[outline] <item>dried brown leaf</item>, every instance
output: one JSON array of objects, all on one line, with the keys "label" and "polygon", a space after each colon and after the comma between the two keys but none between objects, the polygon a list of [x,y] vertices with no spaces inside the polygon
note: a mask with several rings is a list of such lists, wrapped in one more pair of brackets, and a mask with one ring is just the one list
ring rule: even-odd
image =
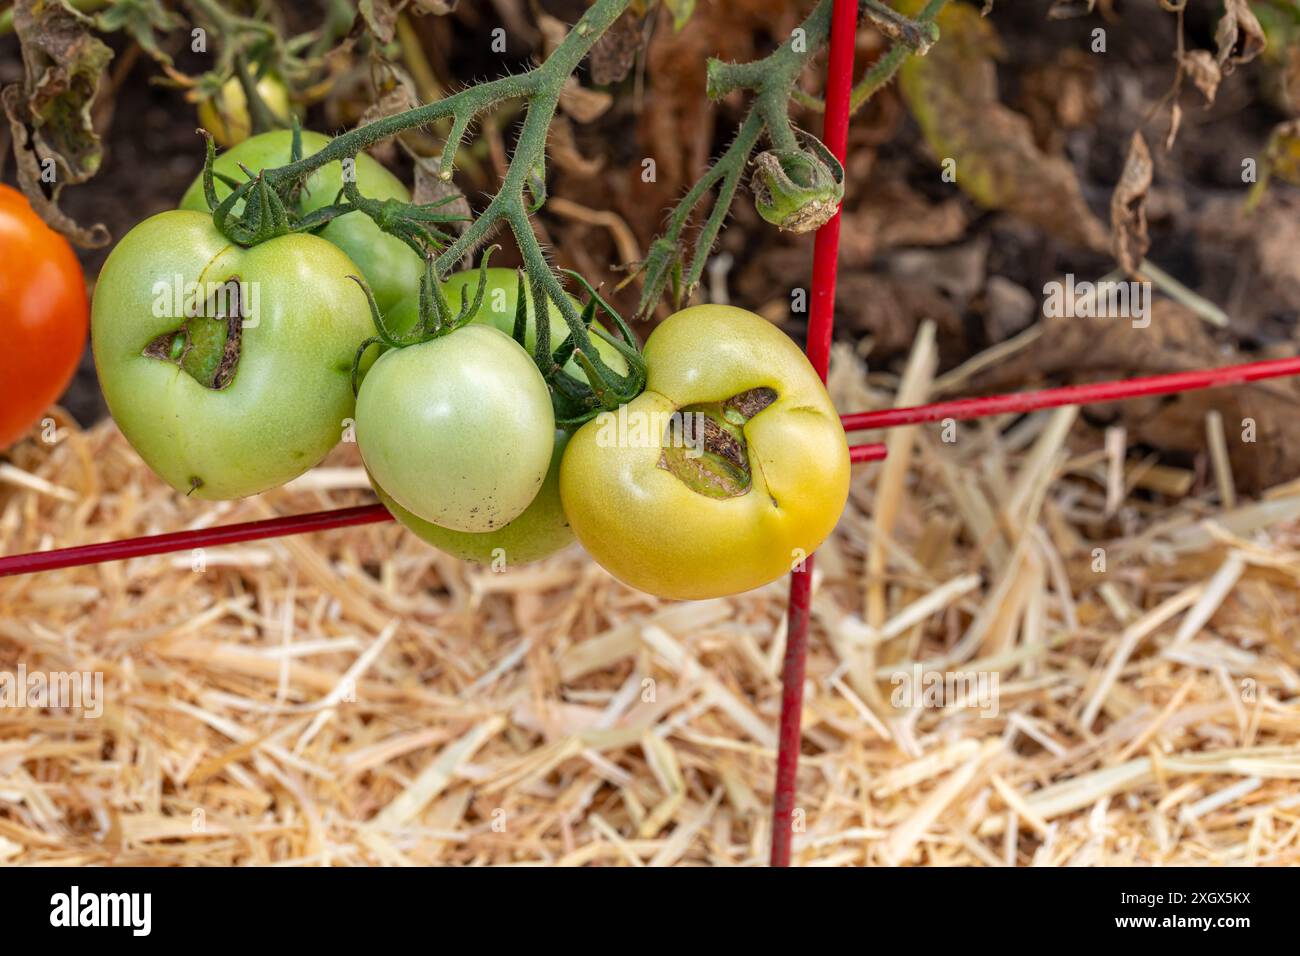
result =
[{"label": "dried brown leaf", "polygon": [[1147,221],[1146,203],[1153,176],[1153,164],[1149,149],[1140,131],[1134,131],[1124,168],[1111,199],[1112,250],[1121,268],[1131,276],[1136,274],[1150,244]]},{"label": "dried brown leaf", "polygon": [[90,33],[90,20],[59,3],[39,3],[34,0],[21,0],[14,6],[14,27],[21,44],[24,69],[23,85],[12,84],[3,91],[3,105],[11,126],[19,185],[42,219],[80,246],[94,247],[106,244],[110,237],[103,224],[85,230],[58,209],[58,195],[65,185],[84,182],[96,174],[102,161],[102,143],[93,125],[91,112],[105,69],[114,53]]},{"label": "dried brown leaf", "polygon": [[1062,158],[1044,153],[1036,145],[1029,121],[999,101],[995,58],[1002,50],[992,24],[980,18],[978,10],[963,3],[946,6],[937,20],[943,39],[924,57],[911,57],[901,69],[900,89],[934,156],[955,173],[957,185],[983,207],[1007,211],[1062,239],[1102,252],[1110,246],[1105,227],[1087,206],[1072,166]]},{"label": "dried brown leaf", "polygon": [[[1136,328],[1129,319],[1065,317],[1043,319],[1044,332],[1035,345],[982,376],[970,386],[981,391],[999,390],[1050,376],[1077,382],[1174,372],[1245,361],[1247,356],[1224,352],[1200,317],[1173,300],[1157,299],[1151,306],[1149,326]],[[1088,417],[1094,421],[1113,419],[1127,429],[1131,439],[1167,452],[1201,453],[1205,445],[1205,412],[1218,408],[1225,422],[1234,475],[1241,490],[1255,491],[1276,483],[1280,476],[1300,474],[1300,416],[1295,416],[1300,386],[1288,380],[1092,406]],[[1242,441],[1248,419],[1253,420],[1254,439]]]},{"label": "dried brown leaf", "polygon": [[629,13],[619,18],[592,49],[589,59],[592,83],[597,86],[603,86],[619,82],[627,76],[645,42],[642,19]]},{"label": "dried brown leaf", "polygon": [[1237,65],[1247,63],[1254,59],[1266,46],[1265,33],[1246,0],[1224,0],[1224,12],[1216,29],[1217,61],[1224,74],[1231,73]]},{"label": "dried brown leaf", "polygon": [[1171,150],[1177,138],[1178,133],[1181,127],[1183,112],[1179,103],[1173,102],[1170,107],[1170,114],[1168,130],[1164,142],[1164,147],[1166,152]]},{"label": "dried brown leaf", "polygon": [[612,105],[613,97],[608,93],[583,87],[574,77],[570,77],[563,86],[558,104],[563,112],[579,123],[590,123],[602,116]]},{"label": "dried brown leaf", "polygon": [[1207,106],[1213,104],[1222,75],[1218,63],[1208,51],[1196,50],[1183,55],[1181,66],[1205,99]]},{"label": "dried brown leaf", "polygon": [[357,9],[357,19],[353,27],[354,34],[364,27],[381,42],[387,44],[394,39],[397,16],[406,0],[360,0]]}]

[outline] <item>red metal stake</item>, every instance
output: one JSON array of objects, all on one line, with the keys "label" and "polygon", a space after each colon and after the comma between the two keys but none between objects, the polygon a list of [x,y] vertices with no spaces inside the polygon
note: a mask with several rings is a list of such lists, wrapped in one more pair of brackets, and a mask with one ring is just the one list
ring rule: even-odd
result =
[{"label": "red metal stake", "polygon": [[[813,561],[811,554],[792,574],[786,649],[783,668],[782,708],[779,727],[770,865],[781,867],[789,866],[798,763],[801,740],[801,719]],[[831,29],[823,140],[828,149],[843,163],[846,159],[849,113],[857,19],[857,0],[835,0]],[[826,379],[832,335],[840,226],[839,212],[815,234],[812,293],[806,355],[822,377]]]},{"label": "red metal stake", "polygon": [[1020,413],[1068,405],[1079,405],[1237,385],[1268,379],[1300,375],[1300,357],[1246,363],[1212,369],[1173,373],[1130,379],[1068,386],[1027,392],[968,398],[906,408],[893,408],[841,416],[846,431],[856,431],[910,425],[947,419],[968,419],[1008,413]]},{"label": "red metal stake", "polygon": [[[375,504],[299,515],[291,515],[206,529],[175,532],[59,549],[0,557],[0,578],[104,562],[190,550],[194,548],[225,545],[393,520],[383,505]],[[850,447],[850,458],[854,463],[884,460],[887,451],[883,444],[865,444]]]},{"label": "red metal stake", "polygon": [[335,529],[391,520],[391,515],[381,503],[302,515],[294,515],[224,526],[139,537],[0,558],[0,577],[10,576],[193,549],[201,547],[224,545],[308,532]]}]

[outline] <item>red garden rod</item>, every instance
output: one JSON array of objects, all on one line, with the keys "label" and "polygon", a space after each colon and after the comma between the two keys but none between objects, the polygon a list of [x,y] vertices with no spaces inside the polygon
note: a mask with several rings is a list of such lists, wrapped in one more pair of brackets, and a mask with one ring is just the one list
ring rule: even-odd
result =
[{"label": "red garden rod", "polygon": [[146,536],[5,557],[0,557],[0,577],[25,574],[194,549],[202,547],[226,545],[309,532],[334,529],[391,520],[391,515],[381,503],[321,512],[287,516],[229,525]]},{"label": "red garden rod", "polygon": [[887,457],[887,447],[883,444],[867,444],[850,446],[850,462],[855,463],[882,461]]},{"label": "red garden rod", "polygon": [[[812,554],[791,575],[787,636],[782,678],[782,704],[779,727],[770,865],[785,868],[790,862],[793,812],[795,808],[797,768],[801,741],[801,719],[813,561]],[[857,0],[834,0],[826,87],[823,143],[842,163],[846,160],[850,101],[857,20]],[[805,353],[824,381],[827,373],[834,317],[834,302],[841,217],[839,212],[815,233],[812,292]]]},{"label": "red garden rod", "polygon": [[[266,539],[303,533],[329,530],[391,520],[391,515],[383,505],[375,504],[328,511],[280,517],[203,529],[189,530],[10,556],[0,556],[0,577],[19,575],[106,562]],[[850,459],[855,462],[879,461],[885,459],[885,447],[882,443],[850,447]]]},{"label": "red garden rod", "polygon": [[1300,357],[1284,359],[1259,361],[1211,369],[1165,374],[1131,379],[1068,386],[1027,392],[967,398],[919,406],[887,409],[841,416],[846,431],[859,431],[954,419],[968,419],[1010,413],[1020,413],[1068,405],[1087,404],[1244,384],[1261,380],[1300,375]]},{"label": "red garden rod", "polygon": [[[852,432],[953,419],[967,419],[1010,413],[1021,413],[1072,404],[1085,404],[1236,385],[1275,378],[1300,375],[1300,357],[1247,363],[1218,368],[982,397],[968,398],[913,407],[885,409],[841,416],[845,429]],[[170,533],[0,558],[0,577],[179,551],[197,547],[216,546],[389,520],[390,515],[380,504],[331,511],[281,517],[214,528]],[[867,444],[849,448],[852,462],[880,461],[885,458],[885,445]]]}]

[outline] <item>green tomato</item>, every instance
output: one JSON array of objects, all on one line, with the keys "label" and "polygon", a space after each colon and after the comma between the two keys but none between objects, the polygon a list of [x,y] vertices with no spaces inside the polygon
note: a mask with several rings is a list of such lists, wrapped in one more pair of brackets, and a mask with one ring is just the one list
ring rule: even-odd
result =
[{"label": "green tomato", "polygon": [[[417,287],[425,266],[419,256],[401,240],[381,231],[372,219],[360,212],[351,212],[330,222],[318,235],[342,249],[353,260],[368,283],[381,311],[386,312]],[[217,156],[214,170],[242,181],[241,163],[255,173],[265,168],[275,168],[290,163],[292,135],[290,131],[272,131],[249,138]],[[410,201],[410,194],[404,185],[372,157],[364,153],[357,155],[355,169],[358,189],[367,198]],[[343,164],[333,161],[309,176],[302,194],[301,211],[307,212],[333,204],[342,188]],[[193,182],[180,202],[180,208],[208,212],[201,176]],[[330,142],[330,138],[316,132],[302,131],[303,156],[316,154]],[[229,195],[231,188],[216,179],[214,188],[221,199]]]},{"label": "green tomato", "polygon": [[540,560],[571,544],[574,536],[562,507],[559,494],[559,468],[569,433],[557,429],[551,463],[543,484],[530,505],[515,519],[494,531],[477,533],[455,531],[424,521],[399,505],[376,483],[372,483],[376,494],[398,521],[414,534],[432,546],[461,560],[497,567],[512,567]]},{"label": "green tomato", "polygon": [[356,349],[374,330],[366,298],[349,276],[357,267],[334,245],[311,235],[286,235],[246,249],[232,244],[214,227],[210,215],[180,210],[161,213],[137,225],[118,243],[102,269],[94,293],[91,329],[96,367],[107,403],[120,429],[150,467],[178,491],[208,499],[239,498],[278,486],[316,465],[337,442],[354,410],[350,373]]},{"label": "green tomato", "polygon": [[479,533],[497,530],[519,517],[537,496],[551,463],[555,425],[549,390],[529,355],[509,337],[491,326],[470,325],[429,341],[383,353],[363,378],[357,401],[355,438],[373,481],[399,504],[423,520],[454,531]]},{"label": "green tomato", "polygon": [[[483,301],[471,323],[493,326],[508,335],[512,335],[517,301],[517,273],[510,268],[489,268]],[[453,315],[461,309],[466,300],[472,303],[478,289],[479,269],[471,269],[451,274],[442,287]],[[384,314],[391,331],[400,337],[418,324],[418,292],[402,300],[395,308]],[[598,352],[607,365],[619,374],[627,374],[627,363],[612,345],[593,335],[593,340]],[[552,350],[569,335],[569,329],[558,307],[552,301],[548,306]],[[536,338],[535,309],[530,297],[527,303],[525,345],[531,355]],[[565,364],[565,372],[581,382],[587,382],[586,377],[579,364],[572,358]]]}]

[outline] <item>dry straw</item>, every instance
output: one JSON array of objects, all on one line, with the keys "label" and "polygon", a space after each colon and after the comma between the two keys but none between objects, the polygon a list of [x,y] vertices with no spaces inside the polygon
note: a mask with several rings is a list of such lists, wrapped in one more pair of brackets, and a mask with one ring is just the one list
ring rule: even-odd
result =
[{"label": "dry straw", "polygon": [[[620,586],[575,549],[528,568],[495,574],[441,556],[392,524],[0,581],[0,672],[102,672],[103,716],[17,706],[0,709],[0,862],[79,864],[451,864],[758,865],[766,860],[786,585],[696,605],[664,603]],[[1297,864],[1300,851],[1300,484],[1231,508],[1231,474],[1208,455],[1210,480],[1167,466],[1134,465],[1119,434],[1088,434],[1067,410],[949,430],[927,425],[893,439],[889,463],[857,467],[848,511],[819,560],[793,859],[803,865]],[[0,550],[9,553],[368,502],[354,447],[343,446],[323,469],[260,499],[214,504],[186,500],[161,487],[108,422],[85,433],[66,423],[53,446],[24,446],[0,472]],[[865,373],[848,351],[837,355],[831,389],[844,410],[887,404],[900,382]],[[899,706],[897,673],[972,677],[927,706]],[[932,378],[932,357],[917,353],[905,388],[923,401]],[[1207,423],[1213,453],[1223,423]]]}]

